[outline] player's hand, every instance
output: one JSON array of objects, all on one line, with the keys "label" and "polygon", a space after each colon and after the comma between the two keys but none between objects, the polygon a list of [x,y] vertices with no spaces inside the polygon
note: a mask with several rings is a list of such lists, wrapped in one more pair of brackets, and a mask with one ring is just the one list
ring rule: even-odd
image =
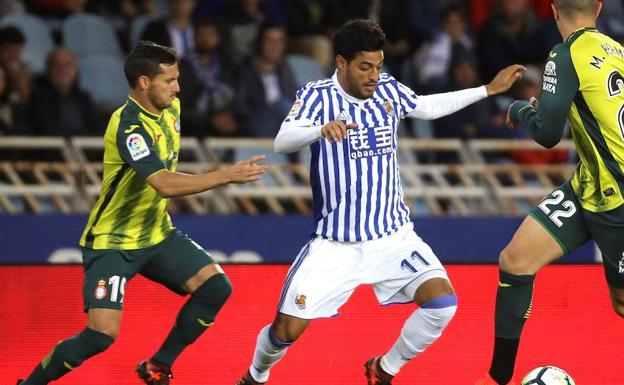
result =
[{"label": "player's hand", "polygon": [[343,139],[347,137],[347,131],[357,127],[356,123],[345,124],[342,120],[335,120],[328,123],[322,127],[321,132],[322,136],[327,139],[331,141],[338,142],[342,141]]},{"label": "player's hand", "polygon": [[507,91],[522,75],[522,73],[527,69],[522,65],[515,64],[507,67],[497,73],[497,74],[490,83],[485,86],[487,91],[488,96],[499,94]]},{"label": "player's hand", "polygon": [[[509,129],[513,130],[517,127],[518,123],[517,121],[511,121],[510,116],[511,108],[515,102],[508,107],[506,117],[506,125]],[[538,99],[534,97],[530,97],[529,102],[533,107],[537,108],[538,104]]]},{"label": "player's hand", "polygon": [[507,110],[505,123],[508,129],[513,130],[517,127],[518,122],[516,121],[512,121],[510,117],[511,107],[514,104],[512,103],[508,108]]},{"label": "player's hand", "polygon": [[506,117],[506,126],[511,130],[512,130],[516,129],[518,125],[518,121],[514,120],[511,119],[510,115],[512,106],[518,101],[514,101],[514,102],[510,104],[507,110]]},{"label": "player's hand", "polygon": [[538,99],[532,96],[531,98],[530,96],[529,103],[534,106],[533,107],[537,108],[538,106]]},{"label": "player's hand", "polygon": [[257,162],[265,159],[266,155],[256,155],[246,160],[240,161],[225,169],[230,183],[245,183],[259,180],[264,173],[268,170],[268,166],[256,164]]}]

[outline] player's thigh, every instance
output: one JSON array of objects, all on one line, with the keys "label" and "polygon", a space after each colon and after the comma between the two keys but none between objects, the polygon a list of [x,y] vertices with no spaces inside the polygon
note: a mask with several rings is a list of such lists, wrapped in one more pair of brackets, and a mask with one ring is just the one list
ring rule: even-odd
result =
[{"label": "player's thigh", "polygon": [[534,208],[530,212],[515,233],[510,242],[501,253],[499,262],[502,269],[508,273],[517,274],[534,274],[542,267],[573,251],[591,239],[581,208],[569,183],[566,183],[552,192]]},{"label": "player's thigh", "polygon": [[192,240],[185,234],[176,229],[153,253],[150,260],[145,266],[140,273],[147,278],[151,280],[162,284],[180,295],[184,295],[191,291],[187,283],[207,266],[214,264],[212,257],[198,244]]},{"label": "player's thigh", "polygon": [[137,272],[141,267],[142,258],[138,256],[131,258],[128,252],[119,250],[101,250],[83,249],[83,261],[85,277],[83,288],[83,295],[84,311],[95,308],[122,310],[126,284]]},{"label": "player's thigh", "polygon": [[[601,251],[606,279],[610,287],[617,289],[624,289],[624,205],[606,212],[596,213],[585,211],[584,214],[588,227],[595,240],[598,247]],[[614,299],[621,298],[618,294]],[[612,291],[612,298],[614,293]]]},{"label": "player's thigh", "polygon": [[354,244],[332,241],[318,238],[311,241],[303,247],[289,270],[283,287],[278,306],[278,312],[300,319],[310,319],[332,317],[338,314],[338,310],[348,299],[355,289],[361,282],[358,271],[362,261],[358,243]]},{"label": "player's thigh", "polygon": [[429,245],[420,238],[413,230],[413,225],[409,223],[401,228],[394,234],[368,243],[365,249],[367,261],[366,266],[366,282],[373,284],[374,290],[378,300],[383,305],[393,303],[408,303],[413,301],[418,288],[426,282],[435,279],[440,279],[450,284],[447,274],[438,258]]}]

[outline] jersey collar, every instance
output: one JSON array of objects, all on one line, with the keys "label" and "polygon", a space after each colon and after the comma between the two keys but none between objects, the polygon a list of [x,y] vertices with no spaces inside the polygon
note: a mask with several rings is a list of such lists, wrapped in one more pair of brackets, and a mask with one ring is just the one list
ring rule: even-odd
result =
[{"label": "jersey collar", "polygon": [[131,96],[128,96],[128,104],[134,106],[139,109],[139,111],[148,117],[154,120],[158,120],[162,115],[162,113],[159,115],[150,112],[143,108],[138,101]]},{"label": "jersey collar", "polygon": [[583,33],[587,31],[591,31],[595,32],[598,31],[596,27],[585,27],[575,30],[566,40],[566,42],[568,42],[574,39],[575,39]]},{"label": "jersey collar", "polygon": [[338,70],[336,70],[333,75],[332,78],[333,83],[339,94],[344,97],[344,98],[350,102],[358,104],[361,104],[367,101],[364,99],[360,99],[350,95],[342,88],[338,80]]}]

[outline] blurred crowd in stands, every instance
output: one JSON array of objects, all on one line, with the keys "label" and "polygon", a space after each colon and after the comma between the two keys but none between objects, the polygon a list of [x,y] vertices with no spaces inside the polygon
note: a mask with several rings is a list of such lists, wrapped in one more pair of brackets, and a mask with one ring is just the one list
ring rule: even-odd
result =
[{"label": "blurred crowd in stands", "polygon": [[[122,71],[124,56],[140,40],[149,40],[175,48],[181,57],[180,74],[183,130],[186,136],[247,137],[274,137],[293,101],[296,89],[306,82],[331,75],[333,71],[332,34],[344,21],[355,18],[369,18],[379,23],[386,33],[385,70],[420,94],[437,93],[485,84],[500,69],[512,63],[526,64],[529,69],[508,95],[481,101],[451,116],[432,122],[409,121],[402,126],[403,135],[415,137],[456,138],[511,138],[525,135],[522,130],[509,131],[504,126],[506,108],[513,98],[526,98],[540,95],[542,66],[550,48],[561,40],[550,11],[550,1],[540,0],[146,0],[115,0],[97,1],[75,0],[3,0],[0,4],[0,135],[103,135],[109,113],[124,103],[128,90]],[[599,21],[599,29],[622,41],[624,37],[624,0],[608,0]],[[549,159],[523,159],[528,162],[543,162]]]}]

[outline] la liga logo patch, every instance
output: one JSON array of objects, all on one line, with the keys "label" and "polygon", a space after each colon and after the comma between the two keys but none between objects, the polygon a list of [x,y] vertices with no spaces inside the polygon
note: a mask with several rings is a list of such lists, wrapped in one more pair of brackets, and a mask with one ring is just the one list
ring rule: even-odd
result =
[{"label": "la liga logo patch", "polygon": [[142,135],[138,134],[139,133],[135,133],[128,136],[126,140],[126,144],[132,159],[136,161],[149,155],[150,151],[145,140]]},{"label": "la liga logo patch", "polygon": [[294,103],[291,109],[288,114],[289,117],[293,117],[298,113],[302,106],[303,102],[301,99],[297,99]]}]

